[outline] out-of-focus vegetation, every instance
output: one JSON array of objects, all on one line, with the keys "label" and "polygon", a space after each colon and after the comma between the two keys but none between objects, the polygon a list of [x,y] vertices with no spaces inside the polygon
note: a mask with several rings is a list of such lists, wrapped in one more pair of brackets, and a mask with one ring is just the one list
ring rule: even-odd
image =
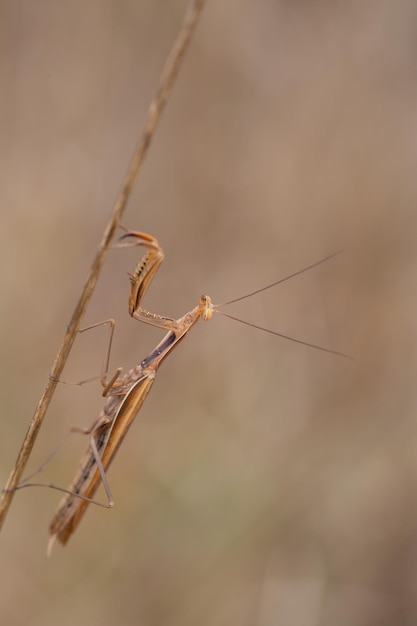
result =
[{"label": "out-of-focus vegetation", "polygon": [[[276,339],[219,317],[195,330],[164,366],[108,477],[117,505],[111,512],[93,506],[65,550],[57,546],[50,560],[46,560],[47,526],[60,495],[48,489],[25,490],[16,495],[0,538],[0,622],[9,626],[55,624],[209,626],[349,626],[415,624],[417,619],[417,442],[415,318],[416,302],[416,36],[417,8],[414,2],[209,2],[124,220],[127,225],[156,235],[167,255],[144,304],[150,310],[177,317],[193,307],[201,293],[209,293],[215,302],[225,301],[289,274],[342,247],[346,252],[329,263],[231,309],[246,320],[353,355],[353,362]],[[0,477],[4,485],[40,394],[138,136],[164,60],[181,21],[186,2],[123,1],[61,2],[42,0],[31,3],[2,2],[0,9],[2,110],[0,247],[2,362],[1,390]],[[138,250],[112,252],[84,323],[114,317],[118,322],[112,365],[131,367],[148,353],[162,334],[127,317],[128,273],[137,261]],[[57,392],[31,460],[31,470],[39,466],[73,424],[88,426],[101,406],[100,384],[80,388],[62,386]],[[98,330],[78,340],[65,375],[70,380],[86,378],[100,372],[104,334]],[[66,487],[86,443],[75,435],[41,478]]]}]

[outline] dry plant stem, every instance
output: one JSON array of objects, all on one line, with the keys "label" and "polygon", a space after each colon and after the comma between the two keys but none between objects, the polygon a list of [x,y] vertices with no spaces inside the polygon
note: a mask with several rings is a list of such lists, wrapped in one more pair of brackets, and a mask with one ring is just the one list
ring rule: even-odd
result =
[{"label": "dry plant stem", "polygon": [[52,397],[73,344],[83,316],[90,300],[108,252],[110,244],[125,208],[138,173],[143,162],[159,120],[170,93],[171,88],[178,72],[205,1],[206,0],[194,0],[188,7],[178,36],[168,56],[156,94],[149,108],[148,117],[140,142],[132,158],[128,172],[120,192],[117,198],[95,257],[88,277],[67,329],[65,336],[54,363],[47,383],[31,421],[16,462],[0,498],[0,530],[6,516],[14,495],[14,490],[21,478]]}]

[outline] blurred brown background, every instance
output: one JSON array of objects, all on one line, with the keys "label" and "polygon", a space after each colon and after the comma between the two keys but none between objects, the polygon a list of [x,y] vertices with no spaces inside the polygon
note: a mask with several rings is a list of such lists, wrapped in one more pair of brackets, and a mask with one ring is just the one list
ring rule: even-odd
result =
[{"label": "blurred brown background", "polygon": [[[48,522],[61,495],[46,489],[27,489],[16,496],[1,535],[0,622],[8,626],[58,624],[208,626],[370,626],[417,624],[417,422],[415,384],[417,140],[416,101],[417,5],[410,0],[362,2],[209,1],[123,222],[158,237],[167,256],[144,304],[150,310],[178,317],[194,306],[202,292],[221,303],[288,274],[342,247],[346,252],[325,265],[231,309],[245,319],[355,356],[352,362],[274,338],[217,316],[209,325],[200,324],[164,366],[108,477],[117,503],[112,512],[93,506],[65,550],[57,545],[50,561],[45,558]],[[1,386],[0,475],[4,485],[41,392],[142,127],[165,58],[179,27],[186,3],[178,0],[65,1],[0,2],[1,163]],[[139,251],[112,251],[84,324],[114,316],[118,323],[112,365],[129,368],[145,356],[162,334],[127,317],[128,277]],[[37,468],[73,424],[88,426],[102,405],[99,383],[80,388],[59,387],[27,470]],[[91,377],[101,369],[104,333],[98,330],[78,339],[64,377],[70,380]],[[39,479],[67,486],[86,442],[75,436]]]}]

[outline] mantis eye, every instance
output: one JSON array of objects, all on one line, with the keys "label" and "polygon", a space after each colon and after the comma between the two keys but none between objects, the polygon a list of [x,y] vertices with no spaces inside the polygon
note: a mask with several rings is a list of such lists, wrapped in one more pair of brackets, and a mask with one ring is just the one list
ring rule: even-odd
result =
[{"label": "mantis eye", "polygon": [[206,321],[211,319],[214,311],[211,299],[209,296],[203,295],[200,299],[200,303],[202,307],[203,311],[202,314],[202,318]]}]

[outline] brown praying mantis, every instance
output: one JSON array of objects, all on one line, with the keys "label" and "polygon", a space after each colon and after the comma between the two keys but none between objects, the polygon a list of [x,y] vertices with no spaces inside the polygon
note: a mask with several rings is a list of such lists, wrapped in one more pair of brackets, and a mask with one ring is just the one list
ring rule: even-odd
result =
[{"label": "brown praying mantis", "polygon": [[[30,483],[25,479],[16,489],[32,486],[47,486],[65,493],[50,523],[50,540],[48,546],[48,554],[57,538],[64,545],[79,525],[89,504],[93,503],[108,508],[113,506],[114,502],[106,476],[106,471],[114,458],[127,432],[151,389],[160,365],[188,334],[200,319],[210,320],[216,312],[259,329],[313,348],[346,357],[343,353],[306,342],[251,324],[220,311],[221,307],[252,296],[307,271],[337,255],[338,251],[290,275],[267,286],[235,299],[218,305],[213,305],[210,296],[202,295],[197,306],[177,320],[146,311],[141,306],[142,299],[164,258],[163,251],[154,237],[137,231],[127,231],[122,239],[133,238],[134,244],[146,247],[146,251],[130,276],[131,286],[129,301],[129,313],[134,319],[168,331],[164,337],[145,359],[123,376],[120,368],[108,379],[108,366],[112,336],[115,324],[113,320],[98,323],[87,328],[95,327],[101,324],[110,324],[110,338],[101,380],[104,395],[107,399],[103,409],[88,429],[72,429],[89,435],[89,443],[81,459],[79,468],[73,480],[67,489],[50,484]],[[102,481],[108,500],[106,504],[95,500],[94,495]]]}]

